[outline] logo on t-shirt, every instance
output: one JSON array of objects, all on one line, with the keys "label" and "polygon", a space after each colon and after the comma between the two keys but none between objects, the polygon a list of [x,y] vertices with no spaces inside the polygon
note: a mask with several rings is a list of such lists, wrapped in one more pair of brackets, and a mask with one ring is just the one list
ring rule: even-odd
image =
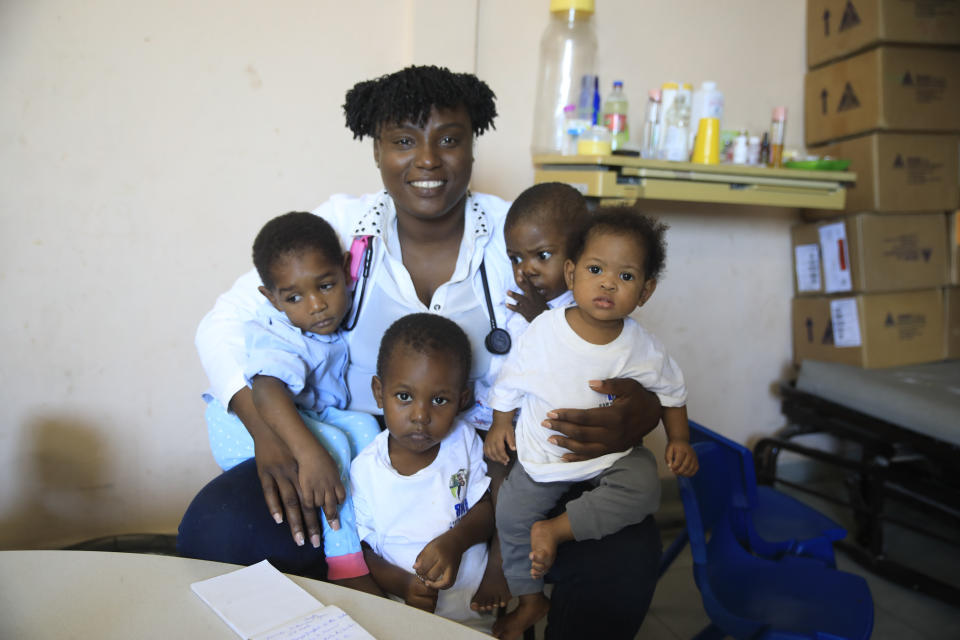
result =
[{"label": "logo on t-shirt", "polygon": [[452,495],[459,500],[461,497],[461,493],[466,484],[466,470],[462,468],[451,476],[449,487]]},{"label": "logo on t-shirt", "polygon": [[449,488],[453,497],[458,501],[454,506],[455,517],[450,526],[452,527],[469,511],[465,494],[465,488],[467,484],[467,473],[466,469],[462,468],[450,476]]},{"label": "logo on t-shirt", "polygon": [[610,394],[606,394],[605,399],[601,400],[599,407],[605,407],[610,406],[615,402],[616,396]]}]

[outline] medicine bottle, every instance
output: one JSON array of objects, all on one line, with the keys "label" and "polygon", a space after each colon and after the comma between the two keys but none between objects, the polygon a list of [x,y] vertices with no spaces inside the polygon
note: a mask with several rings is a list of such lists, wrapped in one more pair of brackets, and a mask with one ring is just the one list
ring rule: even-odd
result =
[{"label": "medicine bottle", "polygon": [[595,0],[550,0],[550,21],[540,40],[540,56],[535,98],[533,130],[531,148],[532,154],[561,153],[564,147],[566,132],[564,108],[569,104],[578,104],[584,76],[593,76],[597,49],[597,38],[592,18],[595,8]]},{"label": "medicine bottle", "polygon": [[629,140],[628,115],[629,105],[627,97],[624,93],[622,81],[616,80],[613,84],[613,88],[606,98],[603,105],[603,125],[610,131],[612,140],[612,150],[622,149],[626,146]]},{"label": "medicine bottle", "polygon": [[660,157],[665,160],[685,162],[689,160],[690,151],[688,134],[690,122],[690,116],[689,91],[684,91],[682,86],[674,98],[672,104],[665,111]]},{"label": "medicine bottle", "polygon": [[770,151],[769,166],[776,168],[781,167],[784,144],[785,130],[786,110],[786,106],[780,106],[773,109],[770,133]]},{"label": "medicine bottle", "polygon": [[720,122],[721,130],[723,123],[724,101],[723,93],[717,89],[716,83],[711,81],[703,81],[700,88],[693,92],[691,108],[690,130],[689,134],[691,149],[701,118],[717,118]]}]

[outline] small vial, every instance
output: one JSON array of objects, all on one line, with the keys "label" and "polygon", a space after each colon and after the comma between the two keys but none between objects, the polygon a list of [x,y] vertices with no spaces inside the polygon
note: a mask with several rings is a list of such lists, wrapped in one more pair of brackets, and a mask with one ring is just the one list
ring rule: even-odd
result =
[{"label": "small vial", "polygon": [[733,164],[746,164],[748,157],[748,142],[746,132],[742,132],[734,139],[732,159]]},{"label": "small vial", "polygon": [[759,136],[749,136],[747,146],[747,163],[751,165],[758,165],[760,162],[761,144]]},{"label": "small vial", "polygon": [[761,141],[760,150],[760,164],[765,166],[769,164],[770,154],[770,149],[769,136],[767,132],[765,132]]},{"label": "small vial", "polygon": [[770,133],[770,158],[769,163],[771,167],[777,168],[782,166],[782,159],[785,130],[786,110],[786,106],[780,106],[773,109]]}]

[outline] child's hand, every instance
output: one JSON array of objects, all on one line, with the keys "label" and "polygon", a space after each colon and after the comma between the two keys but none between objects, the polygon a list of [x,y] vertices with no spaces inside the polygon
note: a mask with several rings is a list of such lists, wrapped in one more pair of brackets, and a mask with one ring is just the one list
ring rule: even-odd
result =
[{"label": "child's hand", "polygon": [[406,604],[423,610],[432,613],[435,611],[438,595],[437,589],[428,586],[416,576],[410,575],[403,598]]},{"label": "child's hand", "polygon": [[440,535],[425,546],[418,556],[413,566],[414,572],[423,580],[424,584],[435,589],[449,589],[454,583],[458,573],[462,555],[458,548],[456,548],[449,536]]},{"label": "child's hand", "polygon": [[516,440],[514,428],[511,425],[499,424],[495,421],[489,430],[484,442],[484,455],[491,460],[498,462],[505,465],[509,463],[510,459],[510,455],[507,449],[511,451],[516,451]]},{"label": "child's hand", "polygon": [[318,442],[318,447],[307,455],[297,457],[299,468],[298,474],[304,508],[322,508],[324,514],[333,530],[338,530],[340,525],[338,516],[339,504],[345,500],[346,494],[336,464],[328,452]]},{"label": "child's hand", "polygon": [[508,289],[507,294],[516,301],[512,303],[508,300],[506,303],[507,308],[519,313],[529,322],[545,311],[549,309],[547,301],[543,296],[529,281],[522,273],[516,279],[517,285],[521,288],[522,294]]},{"label": "child's hand", "polygon": [[680,441],[668,443],[665,454],[665,461],[672,471],[677,475],[689,477],[695,474],[699,467],[698,459],[694,450],[690,443]]}]

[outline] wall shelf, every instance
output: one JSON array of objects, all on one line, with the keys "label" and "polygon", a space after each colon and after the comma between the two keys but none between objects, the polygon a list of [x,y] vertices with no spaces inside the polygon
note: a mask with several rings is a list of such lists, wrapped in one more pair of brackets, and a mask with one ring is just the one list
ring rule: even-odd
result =
[{"label": "wall shelf", "polygon": [[534,183],[561,182],[572,185],[589,198],[599,200],[601,204],[622,203],[632,204],[639,200],[665,200],[818,209],[842,210],[845,203],[845,185],[856,181],[856,173],[849,172],[797,170],[723,164],[710,165],[652,160],[616,155],[588,155],[582,156],[539,155],[532,157],[535,169]]}]

